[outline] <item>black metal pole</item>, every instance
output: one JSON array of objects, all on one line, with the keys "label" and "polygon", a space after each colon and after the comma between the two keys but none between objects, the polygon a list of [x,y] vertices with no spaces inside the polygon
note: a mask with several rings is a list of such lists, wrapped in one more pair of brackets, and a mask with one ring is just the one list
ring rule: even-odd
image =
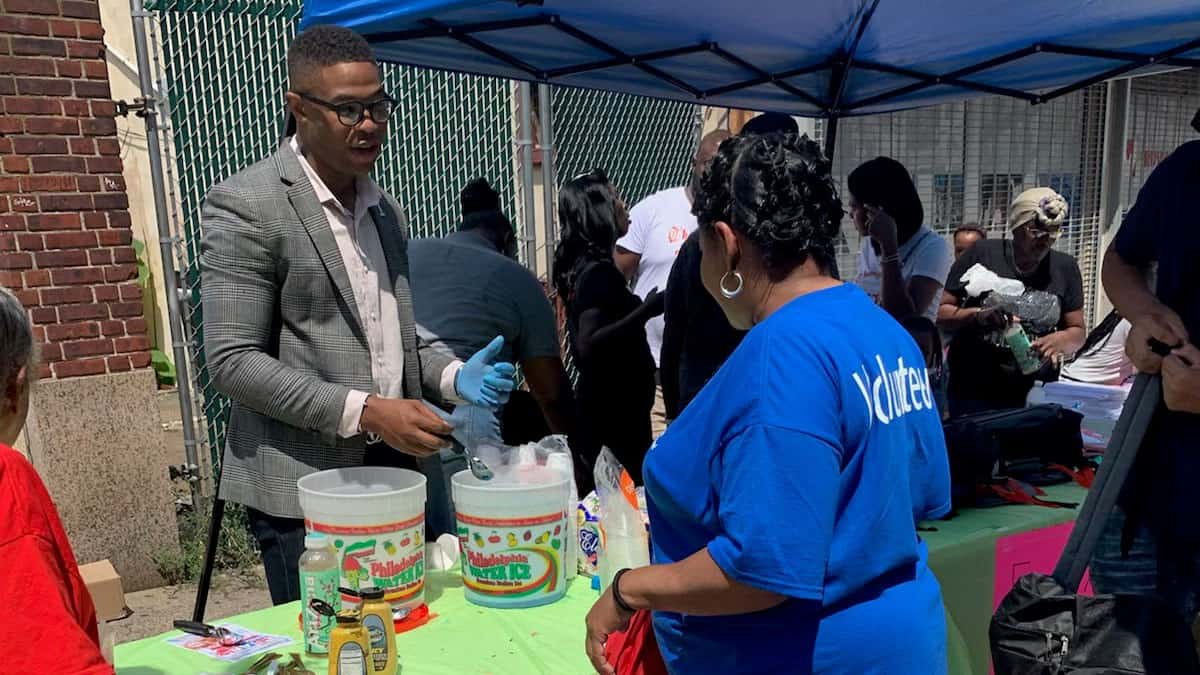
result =
[{"label": "black metal pole", "polygon": [[826,121],[826,126],[824,140],[824,153],[827,159],[831,162],[833,161],[833,153],[835,149],[839,117],[831,113]]},{"label": "black metal pole", "polygon": [[221,529],[225,504],[224,500],[218,497],[213,499],[208,537],[202,571],[199,579],[192,620],[196,622],[203,622],[210,588]]}]

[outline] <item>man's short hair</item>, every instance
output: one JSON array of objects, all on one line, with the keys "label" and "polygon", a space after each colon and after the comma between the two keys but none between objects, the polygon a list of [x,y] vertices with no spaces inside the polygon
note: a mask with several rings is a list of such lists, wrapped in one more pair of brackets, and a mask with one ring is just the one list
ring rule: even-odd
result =
[{"label": "man's short hair", "polygon": [[964,223],[954,230],[952,237],[956,237],[961,233],[973,233],[984,239],[988,238],[987,232],[977,223]]},{"label": "man's short hair", "polygon": [[289,46],[287,58],[289,88],[298,91],[310,87],[319,69],[343,63],[377,62],[371,46],[361,35],[345,27],[334,25],[319,24],[310,27],[298,35]]},{"label": "man's short hair", "polygon": [[475,212],[500,211],[500,206],[499,194],[493,189],[485,178],[476,178],[469,182],[460,193],[461,213],[463,217]]}]

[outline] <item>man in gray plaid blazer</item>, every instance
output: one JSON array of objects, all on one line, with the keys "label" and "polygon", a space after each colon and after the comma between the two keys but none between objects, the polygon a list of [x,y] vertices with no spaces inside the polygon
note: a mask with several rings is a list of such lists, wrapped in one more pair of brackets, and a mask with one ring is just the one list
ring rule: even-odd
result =
[{"label": "man in gray plaid blazer", "polygon": [[378,157],[395,102],[384,92],[372,51],[363,38],[344,28],[316,25],[298,36],[288,51],[289,106],[297,131],[274,155],[210,189],[203,208],[202,289],[206,354],[214,386],[232,400],[219,494],[224,499],[245,505],[261,548],[272,599],[277,604],[299,599],[297,560],[303,549],[304,526],[297,496],[297,478],[319,470],[367,464],[440,470],[439,450],[447,446],[450,427],[419,400],[424,397],[440,403],[469,403],[496,408],[514,386],[512,364],[491,364],[500,347],[495,343],[463,363],[426,347],[417,337],[409,290],[406,234],[399,205],[375,185],[368,175]]}]

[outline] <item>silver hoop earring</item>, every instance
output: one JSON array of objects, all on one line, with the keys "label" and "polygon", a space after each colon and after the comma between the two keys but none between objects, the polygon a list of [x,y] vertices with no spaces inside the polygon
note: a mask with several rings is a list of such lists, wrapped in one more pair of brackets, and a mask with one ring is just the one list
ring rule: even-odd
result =
[{"label": "silver hoop earring", "polygon": [[[736,297],[742,292],[744,285],[744,279],[740,272],[734,271],[729,271],[724,274],[719,283],[719,288],[722,295],[727,299],[732,299]],[[726,280],[731,276],[736,280],[736,286],[731,289],[727,288]]]}]

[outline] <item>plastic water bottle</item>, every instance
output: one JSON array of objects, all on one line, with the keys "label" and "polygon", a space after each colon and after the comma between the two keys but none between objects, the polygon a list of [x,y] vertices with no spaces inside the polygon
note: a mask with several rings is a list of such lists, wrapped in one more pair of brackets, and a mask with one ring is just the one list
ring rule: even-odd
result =
[{"label": "plastic water bottle", "polygon": [[1042,366],[1042,361],[1039,355],[1033,350],[1031,342],[1022,326],[1015,324],[1007,329],[1004,334],[1005,339],[1022,373],[1026,375],[1031,375],[1037,372]]},{"label": "plastic water bottle", "polygon": [[1044,387],[1044,383],[1040,381],[1035,381],[1033,386],[1027,396],[1026,403],[1026,407],[1031,407],[1040,405],[1046,402],[1046,393]]},{"label": "plastic water bottle", "polygon": [[337,555],[329,539],[323,533],[309,533],[305,539],[305,550],[298,560],[302,603],[303,628],[306,651],[311,654],[328,654],[333,620],[315,611],[310,604],[313,599],[318,599],[333,607],[335,611],[340,609],[340,594],[338,590],[340,573]]},{"label": "plastic water bottle", "polygon": [[579,499],[575,481],[571,457],[563,453],[553,453],[547,456],[547,467],[557,471],[568,479],[568,496],[566,505],[567,523],[563,560],[566,580],[571,580],[577,575],[580,546],[577,513]]}]

